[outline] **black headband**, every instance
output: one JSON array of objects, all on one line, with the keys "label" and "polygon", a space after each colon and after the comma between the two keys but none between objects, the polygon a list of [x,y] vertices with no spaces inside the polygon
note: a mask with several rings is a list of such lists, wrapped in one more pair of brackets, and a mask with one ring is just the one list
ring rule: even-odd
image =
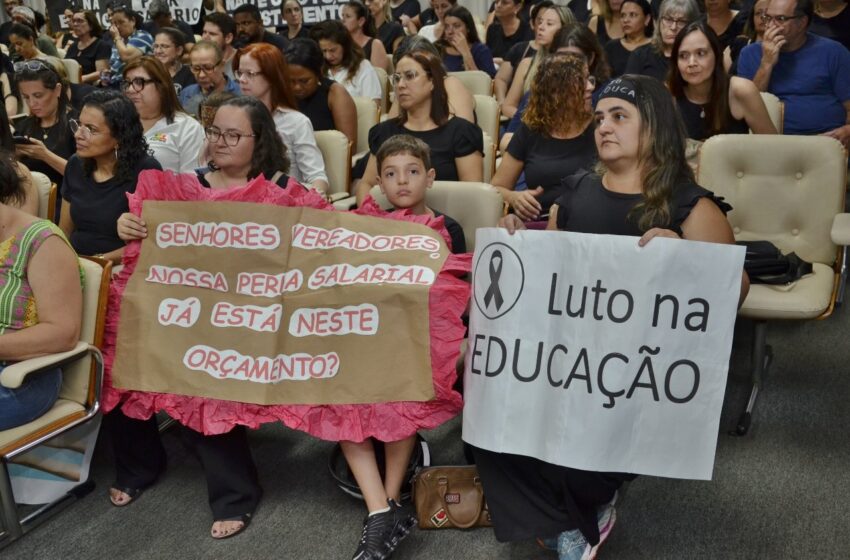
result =
[{"label": "black headband", "polygon": [[597,99],[597,103],[604,98],[613,97],[619,98],[635,105],[637,104],[637,98],[636,85],[630,80],[621,78],[617,78],[609,82],[604,86]]}]

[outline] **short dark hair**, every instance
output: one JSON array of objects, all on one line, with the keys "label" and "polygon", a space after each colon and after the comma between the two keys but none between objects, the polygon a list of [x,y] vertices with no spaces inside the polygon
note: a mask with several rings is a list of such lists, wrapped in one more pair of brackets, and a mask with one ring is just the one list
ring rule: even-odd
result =
[{"label": "short dark hair", "polygon": [[272,116],[268,108],[259,100],[253,97],[242,95],[228,100],[222,103],[219,108],[229,106],[241,108],[247,113],[255,139],[255,148],[252,155],[249,179],[256,177],[262,173],[268,180],[279,171],[288,174],[290,163],[286,147],[277,130]]},{"label": "short dark hair", "polygon": [[204,22],[208,22],[219,27],[223,35],[236,35],[236,25],[234,20],[230,15],[218,12],[214,12],[204,17]]},{"label": "short dark hair", "polygon": [[430,153],[430,147],[422,140],[407,134],[400,134],[391,137],[383,143],[375,155],[379,175],[382,168],[383,162],[388,158],[396,155],[403,154],[409,155],[422,161],[423,165],[427,171],[432,168]]},{"label": "short dark hair", "polygon": [[33,28],[28,25],[20,23],[15,23],[10,26],[9,36],[14,35],[30,40],[35,42],[37,37],[36,33]]},{"label": "short dark hair", "polygon": [[814,4],[813,0],[796,0],[795,10],[794,11],[795,15],[804,15],[807,19],[807,27],[811,24],[814,14]]},{"label": "short dark hair", "polygon": [[[134,179],[139,165],[143,159],[149,156],[149,150],[138,113],[133,103],[119,91],[108,89],[91,91],[83,100],[83,108],[90,107],[100,110],[104,116],[111,135],[117,142],[117,164],[115,170],[115,177],[120,181],[128,181]],[[84,167],[86,175],[91,176],[95,169],[95,163],[93,159],[83,158]]]},{"label": "short dark hair", "polygon": [[288,64],[301,66],[313,72],[318,78],[322,78],[324,74],[322,70],[324,63],[324,59],[320,48],[316,42],[308,38],[300,37],[291,41],[285,49],[284,54]]},{"label": "short dark hair", "polygon": [[256,5],[248,4],[242,4],[233,11],[234,19],[237,14],[249,14],[255,21],[262,22],[262,17],[259,9]]}]

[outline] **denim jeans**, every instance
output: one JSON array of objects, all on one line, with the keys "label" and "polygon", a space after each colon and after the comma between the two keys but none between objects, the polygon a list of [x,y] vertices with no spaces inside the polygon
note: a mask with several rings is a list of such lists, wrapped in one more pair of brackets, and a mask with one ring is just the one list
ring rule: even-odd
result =
[{"label": "denim jeans", "polygon": [[[51,408],[57,399],[62,385],[62,372],[60,368],[47,371],[29,376],[18,389],[10,389],[0,386],[0,430],[5,430],[25,424],[43,415]],[[1,371],[6,366],[0,366]]]}]

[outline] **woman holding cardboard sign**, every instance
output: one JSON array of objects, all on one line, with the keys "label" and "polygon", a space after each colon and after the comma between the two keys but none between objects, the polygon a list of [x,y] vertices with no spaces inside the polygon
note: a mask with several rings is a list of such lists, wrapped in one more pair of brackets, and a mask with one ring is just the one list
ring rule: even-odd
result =
[{"label": "woman holding cardboard sign", "polygon": [[[641,247],[656,237],[680,238],[720,243],[734,243],[733,231],[723,214],[731,208],[697,184],[685,158],[684,130],[670,95],[658,81],[647,77],[626,75],[609,83],[602,91],[594,113],[596,125],[595,138],[600,164],[597,173],[581,172],[564,180],[564,191],[551,208],[547,229],[591,233],[638,236]],[[517,540],[536,537],[543,546],[557,550],[561,560],[594,559],[599,545],[606,539],[616,519],[614,504],[619,487],[635,475],[583,471],[555,465],[529,457],[474,449],[475,455],[498,540]],[[516,215],[507,215],[500,224],[512,231],[525,227]],[[740,296],[742,301],[748,291],[748,279],[744,273]]]}]

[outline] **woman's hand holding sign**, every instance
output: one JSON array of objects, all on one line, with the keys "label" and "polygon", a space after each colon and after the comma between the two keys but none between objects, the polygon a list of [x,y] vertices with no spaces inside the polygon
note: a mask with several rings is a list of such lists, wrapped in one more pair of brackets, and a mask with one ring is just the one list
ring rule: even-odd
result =
[{"label": "woman's hand holding sign", "polygon": [[675,232],[668,229],[660,228],[652,228],[645,232],[638,241],[638,245],[641,247],[645,246],[651,239],[658,237],[681,239],[681,237]]},{"label": "woman's hand holding sign", "polygon": [[514,231],[526,229],[524,222],[515,214],[507,214],[500,219],[498,223],[499,227],[507,229],[510,234],[516,233]]},{"label": "woman's hand holding sign", "polygon": [[117,224],[117,230],[119,238],[126,242],[147,238],[147,231],[145,222],[139,217],[131,213],[123,213],[119,218]]},{"label": "woman's hand holding sign", "polygon": [[542,207],[537,198],[543,193],[543,188],[539,186],[536,188],[523,191],[516,191],[510,192],[509,203],[515,212],[521,219],[526,221],[538,218]]}]

